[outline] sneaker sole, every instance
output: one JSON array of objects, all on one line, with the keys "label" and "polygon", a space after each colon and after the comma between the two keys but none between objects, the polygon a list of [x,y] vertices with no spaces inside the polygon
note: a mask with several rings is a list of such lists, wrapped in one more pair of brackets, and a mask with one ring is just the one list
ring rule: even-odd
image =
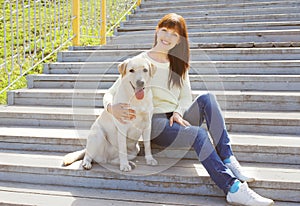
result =
[{"label": "sneaker sole", "polygon": [[[234,203],[229,202],[227,201],[228,204],[235,206],[246,206],[244,204]],[[273,206],[274,204],[274,202],[268,205],[269,206]]]},{"label": "sneaker sole", "polygon": [[255,182],[256,181],[255,178],[249,178],[245,179],[240,179],[238,180],[245,182],[243,181],[250,183],[251,182]]}]

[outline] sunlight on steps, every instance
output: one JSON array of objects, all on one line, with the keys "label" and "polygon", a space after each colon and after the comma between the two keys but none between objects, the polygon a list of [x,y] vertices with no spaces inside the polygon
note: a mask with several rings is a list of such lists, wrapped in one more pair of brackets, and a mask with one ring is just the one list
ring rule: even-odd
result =
[{"label": "sunlight on steps", "polygon": [[222,206],[226,204],[224,195],[211,179],[203,167],[198,161],[194,151],[187,148],[165,149],[152,145],[153,153],[159,162],[158,166],[152,167],[145,164],[141,143],[141,153],[136,160],[137,167],[131,173],[121,173],[117,165],[97,164],[89,171],[82,169],[80,160],[67,167],[61,167],[62,157],[69,152],[80,150],[85,146],[89,128],[96,118],[103,110],[102,96],[118,77],[117,65],[123,60],[151,48],[157,20],[166,13],[175,12],[187,18],[191,49],[191,65],[190,76],[193,98],[208,91],[214,93],[219,101],[232,141],[232,146],[237,158],[248,173],[256,177],[256,182],[250,183],[250,187],[260,194],[274,199],[277,206],[297,206],[300,201],[300,80],[300,17],[299,12],[300,2],[296,0],[233,0],[229,2],[214,0],[210,1],[182,0],[143,0],[140,8],[127,17],[120,27],[115,29],[114,36],[107,39],[107,45],[81,46],[70,48],[57,54],[57,62],[45,63],[43,74],[27,76],[27,88],[8,92],[8,105],[1,105],[0,111],[0,203],[21,205],[139,205],[175,205],[188,206],[203,205]]}]

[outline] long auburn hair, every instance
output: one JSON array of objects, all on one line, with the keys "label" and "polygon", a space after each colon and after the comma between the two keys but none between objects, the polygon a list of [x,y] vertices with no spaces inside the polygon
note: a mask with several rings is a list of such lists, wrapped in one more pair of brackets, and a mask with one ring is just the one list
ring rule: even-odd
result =
[{"label": "long auburn hair", "polygon": [[[184,79],[185,75],[189,68],[189,60],[190,56],[188,39],[188,35],[186,23],[184,18],[181,16],[177,14],[173,13],[168,13],[170,14],[165,15],[158,23],[156,30],[157,30],[164,27],[168,29],[173,29],[179,34],[180,38],[180,40],[178,44],[168,52],[168,58],[170,62],[169,83],[169,87],[174,86],[174,85],[180,87],[182,86],[182,80]],[[154,47],[157,43],[157,34],[156,32],[155,36]]]}]

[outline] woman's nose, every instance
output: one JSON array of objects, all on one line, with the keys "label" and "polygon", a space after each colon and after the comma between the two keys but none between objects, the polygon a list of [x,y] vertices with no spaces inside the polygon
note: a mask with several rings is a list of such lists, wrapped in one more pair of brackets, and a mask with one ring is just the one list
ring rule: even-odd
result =
[{"label": "woman's nose", "polygon": [[172,36],[172,34],[170,32],[166,32],[166,36],[167,38],[171,38]]}]

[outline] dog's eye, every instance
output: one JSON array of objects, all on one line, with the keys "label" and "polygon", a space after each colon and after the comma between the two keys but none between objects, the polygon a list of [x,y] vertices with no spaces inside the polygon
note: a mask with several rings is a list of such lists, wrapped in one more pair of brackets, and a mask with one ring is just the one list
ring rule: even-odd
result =
[{"label": "dog's eye", "polygon": [[136,71],[134,69],[130,69],[129,72],[134,73]]},{"label": "dog's eye", "polygon": [[144,68],[143,71],[144,72],[148,72],[148,69]]}]

